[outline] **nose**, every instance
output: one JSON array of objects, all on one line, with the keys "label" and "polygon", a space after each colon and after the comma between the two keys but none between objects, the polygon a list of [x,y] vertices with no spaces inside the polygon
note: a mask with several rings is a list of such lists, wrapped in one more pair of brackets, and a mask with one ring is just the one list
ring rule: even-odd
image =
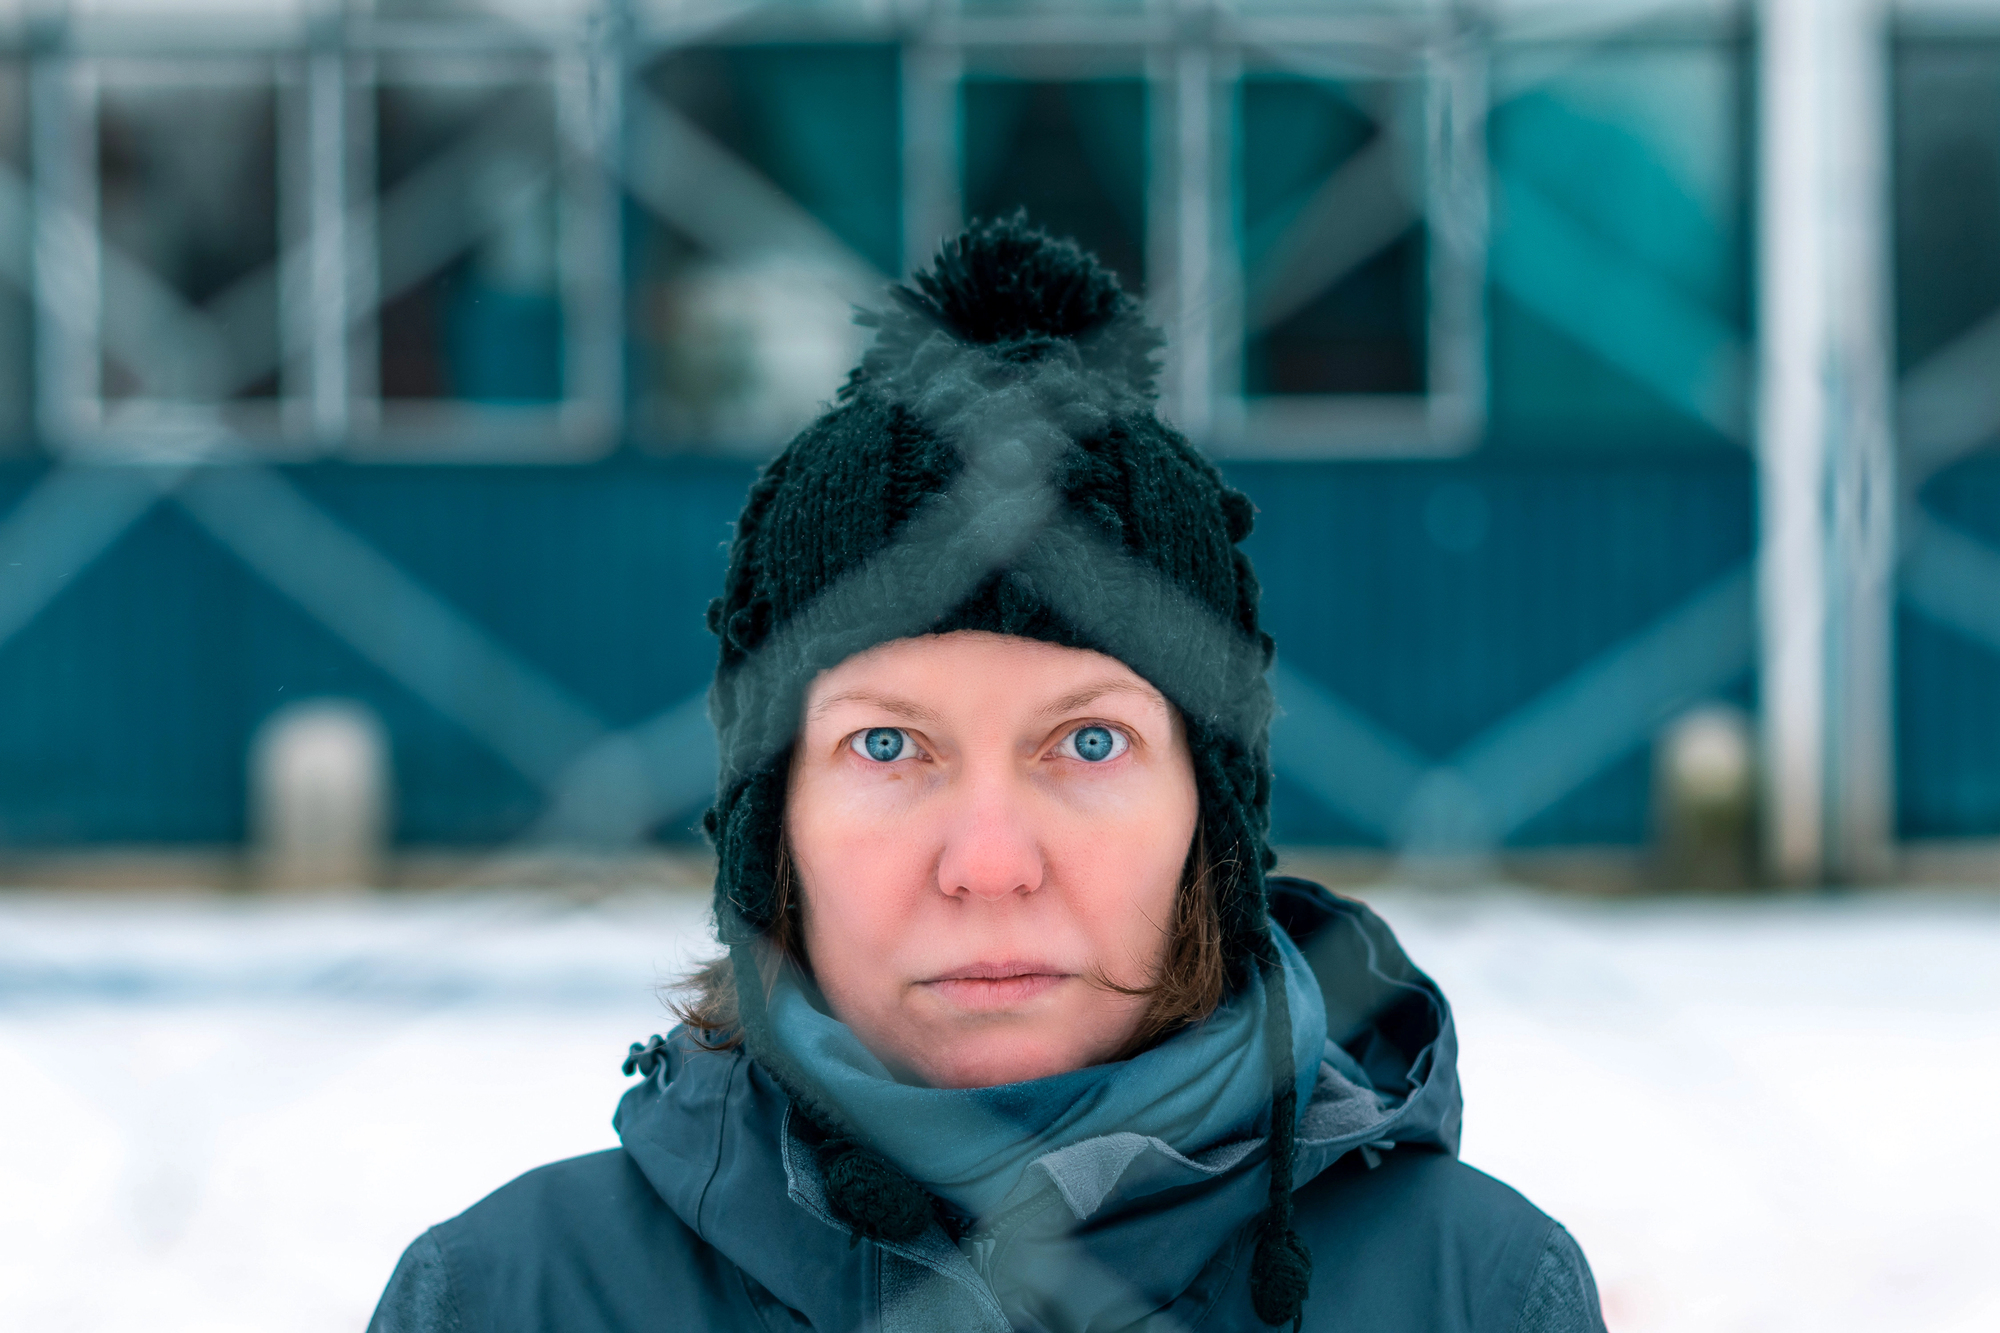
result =
[{"label": "nose", "polygon": [[962,809],[950,823],[938,868],[938,886],[947,896],[998,901],[1015,894],[1033,893],[1041,887],[1044,869],[1042,852],[1025,794],[1003,778],[983,777],[968,784]]}]

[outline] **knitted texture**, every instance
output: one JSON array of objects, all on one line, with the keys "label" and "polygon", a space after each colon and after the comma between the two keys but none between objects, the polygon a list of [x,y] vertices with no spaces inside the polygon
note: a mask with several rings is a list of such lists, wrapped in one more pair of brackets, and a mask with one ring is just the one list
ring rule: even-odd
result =
[{"label": "knitted texture", "polygon": [[1312,1266],[1310,1254],[1298,1233],[1288,1225],[1279,1225],[1267,1218],[1252,1260],[1252,1282],[1253,1304],[1260,1319],[1269,1324],[1298,1326],[1302,1321],[1303,1306],[1308,1294]]},{"label": "knitted texture", "polygon": [[[718,796],[704,823],[717,851],[716,918],[740,980],[774,965],[766,935],[775,923],[786,774],[807,688],[817,674],[876,644],[919,635],[976,629],[1094,650],[1121,660],[1163,692],[1184,718],[1232,986],[1273,959],[1264,892],[1269,798],[1270,640],[1258,624],[1258,582],[1239,545],[1252,529],[1253,505],[1153,409],[1154,358],[1161,341],[1113,277],[1071,243],[1052,239],[1019,216],[975,227],[945,246],[931,270],[892,290],[888,308],[859,317],[876,338],[833,404],[759,474],[737,524],[724,589],[707,613],[721,650],[710,702],[721,757]],[[929,1197],[866,1146],[865,1127],[850,1126],[771,1040],[762,986],[737,985],[744,1040],[820,1135],[830,1203],[859,1236],[902,1241],[929,1224]],[[1258,1259],[1258,1308],[1295,1318],[1310,1263],[1290,1226],[1291,1123],[1275,1131],[1273,1205]],[[1296,1113],[1288,1036],[1273,1066],[1274,1105]]]},{"label": "knitted texture", "polygon": [[760,474],[739,517],[723,594],[710,605],[707,622],[722,642],[711,706],[722,758],[718,798],[704,823],[718,850],[717,912],[759,935],[772,925],[785,770],[806,687],[817,673],[882,642],[920,634],[979,629],[1097,650],[1124,661],[1172,700],[1185,720],[1234,981],[1260,946],[1268,816],[1269,637],[1258,626],[1258,582],[1239,544],[1252,530],[1253,506],[1152,409],[1152,356],[1160,342],[1112,276],[1070,243],[1054,241],[1017,216],[964,234],[884,312],[865,317],[878,336],[835,404]]},{"label": "knitted texture", "polygon": [[905,1175],[877,1155],[851,1140],[831,1137],[823,1142],[818,1151],[829,1202],[858,1235],[880,1240],[911,1242],[922,1232],[937,1213],[932,1198]]}]

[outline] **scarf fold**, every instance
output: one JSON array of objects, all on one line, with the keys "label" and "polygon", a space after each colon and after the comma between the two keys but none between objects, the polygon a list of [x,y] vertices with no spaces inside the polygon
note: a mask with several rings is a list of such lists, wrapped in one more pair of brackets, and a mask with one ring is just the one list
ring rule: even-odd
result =
[{"label": "scarf fold", "polygon": [[[770,1015],[774,1038],[872,1147],[933,1193],[972,1219],[988,1219],[1047,1182],[1025,1179],[1038,1158],[1094,1140],[1140,1135],[1189,1158],[1226,1143],[1265,1136],[1274,1092],[1265,1031],[1269,1013],[1261,970],[1252,968],[1249,980],[1205,1021],[1181,1030],[1136,1057],[1037,1080],[977,1089],[939,1089],[900,1081],[846,1026],[817,1006],[800,979],[787,968],[771,994]],[[1318,1076],[1326,1042],[1325,1004],[1310,967],[1283,931],[1274,929],[1290,1008],[1298,1106],[1305,1107]]]}]

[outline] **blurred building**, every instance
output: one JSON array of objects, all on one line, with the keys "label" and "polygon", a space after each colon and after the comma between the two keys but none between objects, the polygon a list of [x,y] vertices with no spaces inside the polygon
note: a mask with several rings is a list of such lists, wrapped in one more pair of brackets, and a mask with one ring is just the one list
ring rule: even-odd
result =
[{"label": "blurred building", "polygon": [[2000,836],[2000,210],[2000,3],[1851,0],[843,0],[543,0],[47,0],[8,11],[0,41],[0,845],[14,858],[77,848],[235,848],[248,836],[252,737],[285,705],[328,697],[362,705],[386,735],[393,843],[404,850],[687,840],[713,765],[700,698],[713,660],[701,613],[720,580],[729,525],[755,467],[831,396],[861,343],[849,317],[968,218],[1020,207],[1098,251],[1171,333],[1163,407],[1260,505],[1255,552],[1281,654],[1276,835],[1286,843],[1451,855],[1538,848],[1645,848],[1657,824],[1655,739],[1690,710],[1729,704],[1757,718],[1766,859],[1791,878],[1882,874],[1903,852]]}]

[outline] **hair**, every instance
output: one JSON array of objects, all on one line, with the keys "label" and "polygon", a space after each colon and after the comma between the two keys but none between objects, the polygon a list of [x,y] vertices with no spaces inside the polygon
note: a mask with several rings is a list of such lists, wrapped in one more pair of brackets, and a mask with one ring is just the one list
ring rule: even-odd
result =
[{"label": "hair", "polygon": [[[1182,1028],[1206,1019],[1224,999],[1227,977],[1222,924],[1216,894],[1216,879],[1234,867],[1211,863],[1202,828],[1198,823],[1174,899],[1166,950],[1156,976],[1145,985],[1129,988],[1097,974],[1091,982],[1121,995],[1146,998],[1148,1002],[1137,1031],[1111,1059],[1129,1059]],[[670,989],[669,1008],[705,1050],[729,1050],[742,1043],[736,971],[727,952],[694,971]],[[789,846],[781,840],[774,877],[775,922],[767,933],[769,966],[761,981],[768,995],[779,965],[787,961],[809,972],[800,919],[800,903]]]}]

